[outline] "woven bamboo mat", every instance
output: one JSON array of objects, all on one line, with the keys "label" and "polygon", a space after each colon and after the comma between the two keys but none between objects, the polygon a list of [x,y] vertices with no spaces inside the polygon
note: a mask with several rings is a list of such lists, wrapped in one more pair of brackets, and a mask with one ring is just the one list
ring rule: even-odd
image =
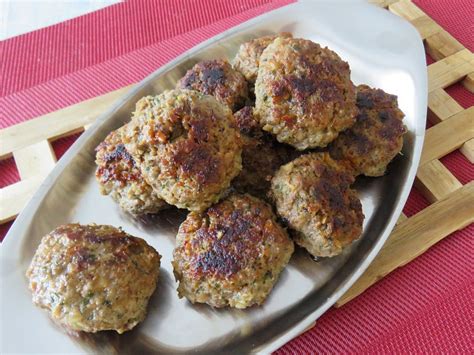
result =
[{"label": "woven bamboo mat", "polygon": [[[360,278],[335,305],[343,305],[363,292],[373,284],[395,269],[409,262],[446,236],[474,222],[474,182],[464,185],[438,160],[458,148],[470,161],[474,163],[474,107],[463,109],[444,89],[460,81],[468,91],[474,92],[474,55],[420,9],[409,0],[371,0],[376,4],[409,21],[417,28],[423,39],[426,51],[436,61],[428,66],[429,89],[428,118],[432,125],[426,132],[425,142],[416,181],[418,189],[432,204],[409,219],[403,214],[388,240],[374,261]],[[51,143],[59,138],[72,135],[87,129],[92,122],[129,90],[129,86],[4,129],[0,131],[0,159],[13,157],[21,180],[0,190],[2,205],[0,212],[0,224],[15,218],[57,162]]]}]

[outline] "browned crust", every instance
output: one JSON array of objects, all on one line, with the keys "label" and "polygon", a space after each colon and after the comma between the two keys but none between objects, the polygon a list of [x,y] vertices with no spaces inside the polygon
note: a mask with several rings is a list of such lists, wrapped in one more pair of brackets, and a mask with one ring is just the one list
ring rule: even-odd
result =
[{"label": "browned crust", "polygon": [[155,97],[147,97],[143,99],[144,103],[139,103],[131,123],[123,135],[125,145],[138,163],[143,174],[156,193],[167,202],[178,207],[193,210],[202,210],[218,200],[233,179],[241,170],[241,140],[230,110],[210,96],[191,90],[172,90]]},{"label": "browned crust", "polygon": [[89,246],[96,244],[108,244],[110,247],[115,258],[109,258],[107,262],[110,264],[121,264],[129,257],[141,254],[145,252],[153,254],[159,259],[160,255],[146,243],[143,239],[131,236],[122,230],[111,226],[90,224],[92,225],[68,224],[58,227],[50,233],[51,237],[58,239],[64,237],[72,241],[77,247],[67,249],[66,258],[77,264],[79,269],[84,269],[96,263],[98,256],[89,253]]},{"label": "browned crust", "polygon": [[236,121],[236,124],[240,131],[242,133],[250,137],[259,138],[263,136],[263,132],[258,121],[253,112],[254,108],[251,106],[246,106],[234,113],[234,117]]},{"label": "browned crust", "polygon": [[[337,162],[330,157],[328,153],[312,153],[300,157],[281,168],[276,174],[272,181],[272,195],[275,200],[278,213],[294,231],[295,242],[305,247],[316,256],[330,256],[340,253],[342,248],[360,236],[364,217],[361,204],[355,192],[350,187],[354,180],[351,170],[344,162]],[[316,241],[319,245],[310,245]],[[318,255],[313,251],[318,250]]]},{"label": "browned crust", "polygon": [[400,152],[403,144],[403,136],[407,131],[403,122],[404,114],[398,107],[396,96],[388,94],[379,89],[373,89],[366,85],[360,85],[357,89],[357,104],[359,112],[356,118],[356,122],[352,127],[341,133],[339,137],[330,145],[331,156],[336,159],[344,159],[352,165],[355,175],[364,174],[370,176],[378,176],[383,175],[389,162]]},{"label": "browned crust", "polygon": [[72,331],[96,332],[104,330],[115,330],[120,333],[129,330],[144,319],[149,298],[156,288],[159,272],[161,256],[143,240],[132,236],[117,228],[106,225],[94,225],[67,224],[60,226],[42,238],[41,242],[26,273],[35,304],[48,310],[52,319]]},{"label": "browned crust", "polygon": [[105,139],[96,149],[96,161],[97,167],[95,175],[98,182],[101,194],[109,195],[126,211],[134,215],[140,215],[150,213],[155,213],[166,207],[166,203],[158,197],[151,187],[144,178],[139,167],[134,159],[128,151],[122,141],[122,132],[126,127],[122,127],[110,133]]},{"label": "browned crust", "polygon": [[267,46],[271,43],[278,37],[292,37],[291,33],[283,32],[276,35],[262,36],[241,44],[235,58],[234,57],[233,64],[234,68],[242,73],[247,81],[254,84],[257,77],[260,59],[261,55]]},{"label": "browned crust", "polygon": [[98,167],[96,171],[96,178],[102,183],[113,181],[118,182],[123,187],[129,182],[134,181],[138,181],[143,178],[132,157],[121,142],[120,132],[117,130],[110,133],[106,138],[96,149]]},{"label": "browned crust", "polygon": [[233,180],[232,185],[236,190],[242,193],[249,193],[257,197],[267,200],[268,198],[267,194],[270,188],[270,181],[277,169],[282,165],[288,162],[296,156],[296,151],[290,147],[279,143],[267,133],[262,131],[258,122],[253,113],[253,107],[246,106],[234,114],[238,126],[242,135],[243,146],[242,151],[242,172]]},{"label": "browned crust", "polygon": [[181,237],[182,243],[174,250],[175,260],[179,258],[185,258],[188,267],[187,276],[199,279],[203,277],[211,277],[219,279],[230,279],[238,276],[240,271],[256,265],[255,263],[264,265],[270,260],[265,260],[266,256],[262,252],[269,246],[282,244],[287,246],[291,243],[284,229],[277,223],[276,218],[269,205],[262,201],[247,194],[238,196],[234,194],[200,214],[191,212],[182,224],[178,233]]},{"label": "browned crust", "polygon": [[225,60],[208,60],[197,63],[192,69],[188,70],[184,77],[177,83],[177,88],[195,90],[207,95],[214,96],[217,100],[226,105],[234,111],[243,106],[248,96],[248,90],[247,83],[242,74],[233,69],[231,65]]},{"label": "browned crust", "polygon": [[317,44],[308,40],[288,38],[279,38],[266,48],[261,58],[258,79],[256,85],[256,109],[261,123],[264,129],[275,134],[279,141],[291,144],[300,150],[308,148],[324,147],[337,136],[338,132],[345,129],[354,123],[356,113],[355,98],[355,90],[350,78],[350,69],[348,63],[343,61],[336,53],[326,48],[322,48]]}]

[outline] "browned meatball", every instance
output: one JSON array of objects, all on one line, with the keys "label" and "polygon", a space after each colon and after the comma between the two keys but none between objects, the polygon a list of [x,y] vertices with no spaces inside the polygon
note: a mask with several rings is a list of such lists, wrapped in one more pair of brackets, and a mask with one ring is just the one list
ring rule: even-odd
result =
[{"label": "browned meatball", "polygon": [[130,330],[145,318],[148,301],[156,288],[160,264],[160,255],[142,239],[134,237],[112,226],[68,224],[57,228],[43,238],[28,269],[29,287],[33,295],[33,303],[48,310],[52,318],[65,327],[74,331],[95,332],[106,330],[115,330],[120,333]]},{"label": "browned meatball", "polygon": [[356,108],[356,101],[355,90],[350,78],[350,69],[348,63],[344,62],[336,53],[309,40],[279,37],[264,50],[261,57],[257,80],[255,85],[256,105],[256,113],[264,130],[273,133],[280,142],[289,144],[300,150],[309,148],[324,147],[338,136],[339,132],[349,127],[355,122]]},{"label": "browned meatball", "polygon": [[292,37],[291,33],[281,33],[279,34],[260,37],[241,44],[237,53],[233,61],[234,68],[243,74],[245,78],[249,83],[254,84],[256,80],[258,72],[260,57],[266,47],[278,37]]},{"label": "browned meatball", "polygon": [[171,90],[154,97],[145,97],[137,103],[137,109],[122,135],[125,146],[137,163],[143,175],[150,184],[157,195],[171,205],[196,211],[203,210],[219,200],[230,185],[231,180],[241,171],[241,138],[230,110],[212,97],[192,90]]},{"label": "browned meatball", "polygon": [[328,257],[340,254],[345,247],[361,236],[364,216],[362,212],[362,207],[355,191],[351,189],[350,185],[354,180],[351,170],[341,162],[334,161],[327,152],[304,155],[281,167],[272,180],[272,193],[278,213],[288,224],[293,231],[293,236],[296,243],[305,248],[315,257]]},{"label": "browned meatball", "polygon": [[185,297],[193,303],[206,303],[214,307],[228,307],[243,308],[262,304],[277,281],[281,272],[287,264],[294,250],[294,245],[284,229],[278,224],[270,206],[264,202],[249,195],[232,195],[202,213],[191,212],[179,228],[173,262],[175,278],[179,283],[178,292],[180,297]]},{"label": "browned meatball", "polygon": [[156,195],[152,188],[144,179],[140,171],[132,157],[128,152],[123,144],[121,136],[122,127],[110,133],[100,145],[96,148],[96,177],[99,184],[100,192],[105,195],[110,195],[120,206],[124,210],[134,215],[138,215],[150,213],[156,213],[168,205]]},{"label": "browned meatball", "polygon": [[340,134],[338,138],[330,144],[329,151],[334,159],[343,159],[349,162],[352,166],[356,175],[363,174],[367,176],[382,176],[391,160],[401,151],[403,144],[403,136],[406,132],[406,128],[403,123],[404,114],[398,107],[396,96],[388,94],[379,89],[373,89],[365,85],[359,85],[357,89],[357,104],[359,111],[354,125]]},{"label": "browned meatball", "polygon": [[253,115],[253,108],[248,105],[234,114],[239,128],[242,135],[243,146],[242,153],[242,172],[233,180],[232,185],[237,191],[244,193],[249,193],[263,199],[267,199],[267,194],[270,188],[270,181],[273,175],[278,168],[292,159],[296,154],[292,148],[284,145],[277,142],[266,133],[261,130],[258,122]]},{"label": "browned meatball", "polygon": [[233,111],[237,110],[243,106],[248,96],[248,85],[245,79],[241,73],[233,69],[231,65],[225,60],[208,60],[197,63],[192,69],[188,70],[184,77],[180,79],[177,85],[177,89],[189,89],[198,91],[204,94],[214,96],[220,102],[228,106]]},{"label": "browned meatball", "polygon": [[265,132],[261,128],[257,119],[254,114],[254,107],[250,106],[246,106],[235,113],[234,116],[237,126],[242,134],[244,134],[249,137],[260,138],[264,136]]}]

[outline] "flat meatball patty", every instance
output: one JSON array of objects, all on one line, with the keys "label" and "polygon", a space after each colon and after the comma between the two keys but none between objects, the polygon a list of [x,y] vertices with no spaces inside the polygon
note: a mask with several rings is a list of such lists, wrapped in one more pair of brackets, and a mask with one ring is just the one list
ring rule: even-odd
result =
[{"label": "flat meatball patty", "polygon": [[232,186],[238,191],[242,193],[247,193],[263,199],[267,199],[267,194],[270,188],[270,181],[277,169],[282,165],[290,161],[295,154],[294,150],[277,142],[266,133],[261,130],[258,122],[253,115],[253,107],[247,106],[234,114],[242,136],[243,145],[242,154],[242,170],[238,176],[232,181]]},{"label": "flat meatball patty", "polygon": [[355,122],[356,108],[356,101],[355,90],[350,78],[350,69],[348,63],[344,62],[336,53],[309,40],[279,37],[264,50],[261,56],[257,80],[255,85],[256,105],[256,113],[264,130],[273,133],[280,142],[289,144],[300,150],[325,146],[337,137],[339,132],[349,127]]},{"label": "flat meatball patty", "polygon": [[157,195],[171,205],[195,211],[203,210],[219,200],[230,185],[231,180],[241,171],[241,139],[231,111],[212,97],[192,90],[171,90],[155,97],[149,96],[142,99],[137,103],[137,107],[131,122],[127,125],[122,135],[125,146],[138,164],[143,175],[150,184]]},{"label": "flat meatball patty", "polygon": [[233,61],[234,68],[244,75],[245,78],[249,83],[254,84],[256,80],[258,72],[260,57],[266,47],[278,37],[292,37],[291,33],[281,33],[279,34],[260,37],[241,44],[237,53]]},{"label": "flat meatball patty", "polygon": [[96,149],[96,178],[99,184],[100,192],[104,195],[110,195],[114,201],[118,203],[122,209],[134,215],[139,215],[151,213],[156,213],[167,206],[165,202],[157,196],[150,185],[144,180],[140,170],[131,156],[128,152],[123,144],[121,136],[122,127],[110,133],[100,145]]},{"label": "flat meatball patty", "polygon": [[329,150],[332,157],[339,160],[343,159],[349,162],[352,166],[356,175],[362,174],[375,177],[384,175],[388,164],[401,151],[403,144],[403,136],[407,130],[403,123],[404,114],[398,107],[396,96],[388,94],[379,89],[373,89],[366,85],[359,85],[357,89],[357,104],[359,111],[354,125],[340,134],[336,140],[331,143]]},{"label": "flat meatball patty", "polygon": [[157,285],[161,256],[142,239],[134,237],[113,226],[68,224],[57,228],[43,238],[26,273],[35,304],[49,311],[52,318],[60,324],[73,331],[96,332],[106,330],[113,330],[122,333],[131,329],[145,318],[147,304]]},{"label": "flat meatball patty", "polygon": [[218,101],[227,106],[233,111],[237,110],[243,106],[248,96],[248,85],[243,75],[239,72],[233,69],[231,65],[225,60],[212,60],[202,61],[196,64],[192,69],[188,70],[184,77],[180,79],[177,85],[177,89],[186,89],[195,90],[207,95],[214,96]]},{"label": "flat meatball patty", "polygon": [[294,245],[283,227],[278,224],[270,206],[264,202],[249,195],[232,195],[202,213],[191,212],[180,227],[177,237],[173,263],[175,278],[179,282],[178,293],[180,297],[185,297],[193,303],[206,303],[214,307],[226,307],[245,308],[263,303],[277,281],[281,272],[288,262],[294,250]]},{"label": "flat meatball patty", "polygon": [[307,249],[309,253],[316,257],[328,257],[340,254],[344,247],[360,237],[364,217],[361,204],[355,191],[350,188],[354,180],[350,169],[341,162],[336,162],[325,152],[304,155],[281,167],[272,180],[272,193],[278,213],[288,224],[293,231],[292,235],[297,244]]}]

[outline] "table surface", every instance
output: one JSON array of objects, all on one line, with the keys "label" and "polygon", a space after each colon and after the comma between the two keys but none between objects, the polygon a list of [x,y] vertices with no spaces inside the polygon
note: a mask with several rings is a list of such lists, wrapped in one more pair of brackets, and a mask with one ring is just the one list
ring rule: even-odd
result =
[{"label": "table surface", "polygon": [[[1,63],[0,112],[0,129],[137,82],[157,68],[198,43],[248,19],[291,2],[287,0],[206,1],[202,0],[162,0],[158,2],[142,0],[117,4],[84,16],[0,42]],[[281,348],[278,353],[337,352],[473,352],[473,258],[473,241],[474,229],[472,225],[449,236],[411,263],[393,272],[357,298],[341,308],[330,310],[318,320],[316,327]],[[474,47],[474,8],[470,0],[414,0],[416,4],[472,52]],[[464,184],[474,179],[474,167],[457,150],[440,160]],[[0,188],[20,180],[12,159],[0,161]],[[447,90],[464,108],[474,106],[474,96],[460,85],[454,85]],[[404,211],[409,217],[430,204],[414,188]],[[54,142],[54,148],[59,158],[75,139],[71,137]],[[0,238],[3,238],[11,224],[0,225]]]}]

